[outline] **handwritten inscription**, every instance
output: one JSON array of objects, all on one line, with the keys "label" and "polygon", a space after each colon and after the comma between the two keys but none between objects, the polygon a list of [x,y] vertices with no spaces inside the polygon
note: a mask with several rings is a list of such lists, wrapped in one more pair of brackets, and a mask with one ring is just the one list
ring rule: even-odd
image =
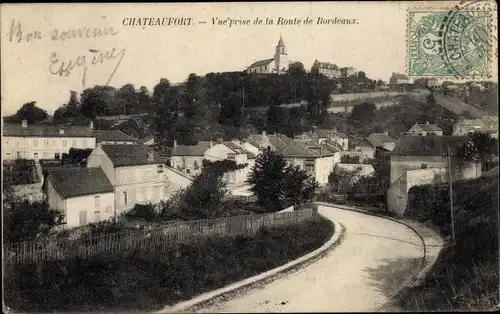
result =
[{"label": "handwritten inscription", "polygon": [[87,73],[89,66],[94,66],[105,63],[107,61],[117,60],[116,64],[105,85],[107,86],[116,72],[125,55],[125,49],[118,50],[113,48],[108,51],[102,51],[94,49],[89,49],[87,53],[81,55],[69,60],[64,60],[60,55],[55,52],[51,53],[50,59],[49,72],[54,75],[65,76],[70,76],[75,68],[83,68],[82,79],[82,84],[85,88]]},{"label": "handwritten inscription", "polygon": [[[112,27],[96,28],[83,27],[74,29],[70,28],[65,30],[53,29],[50,34],[50,39],[53,41],[62,41],[89,38],[96,38],[106,36],[114,36],[120,33]],[[43,39],[43,33],[39,30],[26,30],[19,21],[12,19],[10,28],[7,36],[10,42],[23,43],[33,42],[34,41]]]}]

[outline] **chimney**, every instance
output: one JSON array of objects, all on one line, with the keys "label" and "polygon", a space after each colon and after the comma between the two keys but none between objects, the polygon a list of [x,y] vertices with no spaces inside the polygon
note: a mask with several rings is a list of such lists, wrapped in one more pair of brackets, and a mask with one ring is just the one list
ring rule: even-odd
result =
[{"label": "chimney", "polygon": [[59,134],[64,134],[64,129],[62,128],[59,129]]},{"label": "chimney", "polygon": [[26,128],[27,126],[27,121],[28,120],[24,119],[22,121],[22,127]]},{"label": "chimney", "polygon": [[89,126],[90,130],[93,130],[94,126],[93,121],[90,121]]},{"label": "chimney", "polygon": [[262,137],[266,137],[266,131],[262,131]]},{"label": "chimney", "polygon": [[312,126],[312,133],[316,133],[316,126]]},{"label": "chimney", "polygon": [[148,151],[148,161],[153,161],[154,157],[153,156],[153,152],[152,151]]},{"label": "chimney", "polygon": [[388,130],[385,130],[384,133],[386,135],[388,135]]},{"label": "chimney", "polygon": [[177,140],[174,140],[174,142],[173,147],[177,147]]},{"label": "chimney", "polygon": [[426,125],[429,125],[429,121],[426,121]]},{"label": "chimney", "polygon": [[209,145],[210,148],[213,147],[213,141],[211,141],[210,140]]}]

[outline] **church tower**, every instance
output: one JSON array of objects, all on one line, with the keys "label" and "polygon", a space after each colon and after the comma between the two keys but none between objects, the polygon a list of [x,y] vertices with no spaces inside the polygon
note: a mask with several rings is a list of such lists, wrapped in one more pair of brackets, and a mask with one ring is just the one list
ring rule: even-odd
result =
[{"label": "church tower", "polygon": [[284,42],[281,35],[280,34],[280,38],[277,47],[276,45],[276,50],[274,58],[275,70],[275,72],[281,74],[289,70],[289,63],[288,56]]}]

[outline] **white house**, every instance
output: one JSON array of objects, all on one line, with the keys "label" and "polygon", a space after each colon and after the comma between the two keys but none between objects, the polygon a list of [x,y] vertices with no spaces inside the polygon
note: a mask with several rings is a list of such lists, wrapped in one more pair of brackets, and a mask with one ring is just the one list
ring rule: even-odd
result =
[{"label": "white house", "polygon": [[72,228],[109,219],[115,217],[115,195],[113,186],[101,168],[91,168],[74,167],[70,168],[60,168],[47,170],[44,182],[43,189],[45,196],[50,207],[64,213],[65,228]]},{"label": "white house", "polygon": [[[457,159],[456,155],[460,146],[468,142],[469,138],[466,136],[422,136],[402,135],[399,140],[395,148],[391,153],[390,160],[390,186],[387,192],[387,202],[389,210],[399,214],[404,214],[407,204],[408,191],[412,186],[442,182],[448,180],[447,170],[448,166],[447,158],[449,153],[452,160]],[[481,165],[470,163],[464,165],[463,170],[452,173],[452,180],[478,178],[481,174]]]},{"label": "white house", "polygon": [[416,123],[409,129],[408,133],[412,135],[421,135],[423,136],[435,134],[434,135],[442,136],[443,132],[441,128],[435,124],[431,124],[427,120],[425,124],[422,124]]},{"label": "white house", "polygon": [[96,147],[96,138],[92,134],[92,123],[89,127],[83,126],[60,126],[40,124],[32,125],[28,125],[27,121],[23,120],[21,124],[16,124],[6,123],[3,125],[2,148],[2,156],[4,160],[20,159],[18,158],[35,160],[44,159],[61,159],[63,153],[68,153],[70,148],[87,149],[92,149]]},{"label": "white house", "polygon": [[214,143],[210,141],[202,141],[195,145],[177,145],[177,141],[174,141],[174,145],[172,150],[171,155],[170,161],[173,168],[186,174],[190,176],[195,176],[201,173],[203,164],[203,160],[205,157],[205,153]]},{"label": "white house", "polygon": [[116,211],[118,215],[129,209],[133,208],[135,204],[157,203],[170,197],[173,190],[178,190],[187,187],[192,181],[185,177],[181,180],[175,181],[169,181],[180,177],[178,172],[173,173],[171,169],[165,165],[165,161],[155,152],[150,147],[143,145],[137,145],[119,144],[117,145],[103,145],[94,149],[88,158],[87,167],[101,167],[109,180],[115,189],[115,203]]},{"label": "white house", "polygon": [[325,76],[329,78],[338,78],[342,76],[341,72],[336,64],[329,63],[325,62],[320,62],[316,59],[311,68],[311,72],[317,71],[320,74]]}]

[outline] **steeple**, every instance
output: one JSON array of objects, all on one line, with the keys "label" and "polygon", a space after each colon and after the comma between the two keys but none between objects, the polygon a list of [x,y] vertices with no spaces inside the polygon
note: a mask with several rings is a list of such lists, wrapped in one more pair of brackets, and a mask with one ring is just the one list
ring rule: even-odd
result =
[{"label": "steeple", "polygon": [[284,42],[282,38],[282,33],[280,33],[280,38],[278,43],[278,47],[282,47],[286,46],[284,44]]}]

